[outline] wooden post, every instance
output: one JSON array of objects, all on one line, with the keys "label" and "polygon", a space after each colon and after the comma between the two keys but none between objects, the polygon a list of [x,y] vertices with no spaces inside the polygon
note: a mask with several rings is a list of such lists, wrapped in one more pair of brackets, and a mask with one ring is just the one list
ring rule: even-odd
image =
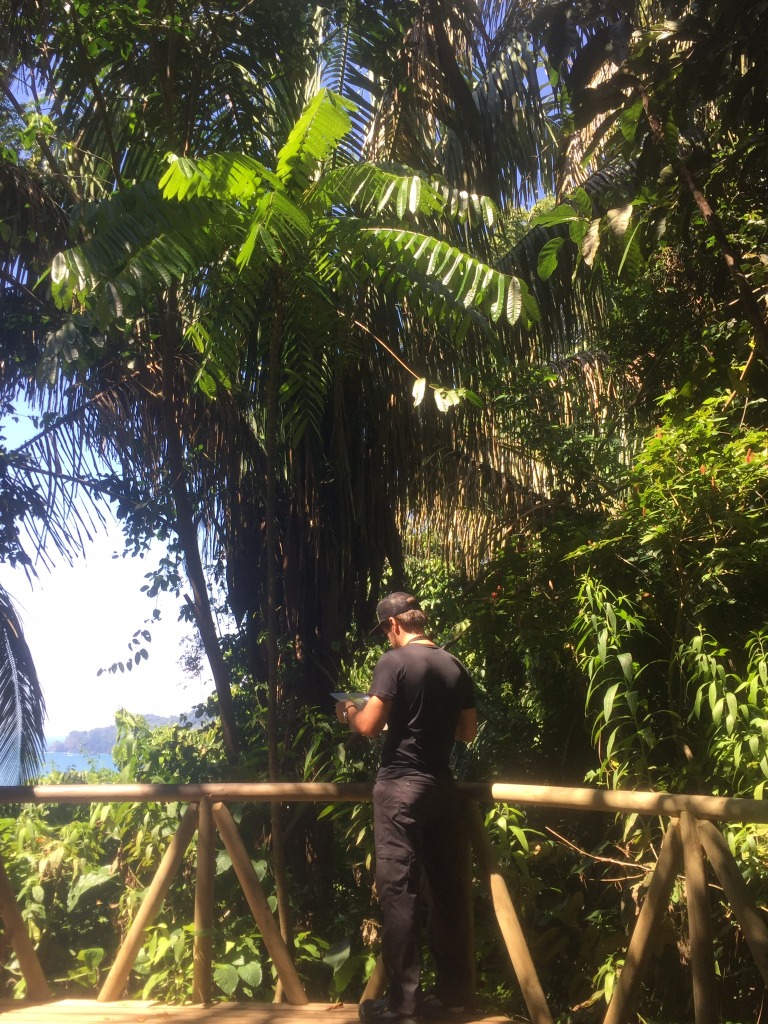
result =
[{"label": "wooden post", "polygon": [[17,957],[21,971],[26,983],[29,998],[36,1001],[49,1001],[51,996],[38,958],[3,864],[0,859],[0,914],[4,923],[7,935]]},{"label": "wooden post", "polygon": [[462,802],[462,812],[467,822],[467,836],[466,847],[464,851],[464,863],[462,867],[465,883],[466,918],[469,935],[467,946],[470,952],[470,967],[472,982],[472,991],[476,993],[477,971],[477,966],[475,953],[476,947],[473,890],[473,861],[471,835],[469,822],[470,808],[471,801],[466,798]]},{"label": "wooden post", "polygon": [[705,871],[704,857],[695,818],[691,812],[686,811],[681,814],[681,822],[686,882],[686,898],[688,915],[694,1002],[695,1024],[717,1024],[718,1016],[715,982],[715,968],[710,906]]},{"label": "wooden post", "polygon": [[669,899],[676,877],[682,866],[682,846],[678,822],[674,820],[669,824],[647,893],[635,925],[626,954],[625,960],[604,1019],[604,1024],[627,1024],[634,1019],[633,1014],[643,976],[646,968],[654,934],[667,909]]},{"label": "wooden post", "polygon": [[479,866],[487,878],[497,919],[530,1016],[533,1024],[553,1024],[553,1020],[509,893],[490,843],[478,805],[467,800],[467,814],[470,831]]},{"label": "wooden post", "polygon": [[378,955],[374,969],[366,984],[365,988],[360,999],[360,1003],[370,1000],[375,1000],[381,998],[385,992],[387,980],[386,973],[381,955]]},{"label": "wooden post", "polygon": [[103,986],[97,997],[97,1001],[107,1002],[119,999],[125,987],[132,967],[144,941],[144,931],[150,925],[160,908],[196,828],[198,815],[195,806],[190,806],[185,813],[175,834],[170,843],[126,937]]},{"label": "wooden post", "polygon": [[199,805],[197,864],[194,917],[193,990],[193,1002],[205,1004],[210,1003],[212,998],[212,933],[214,925],[214,882],[215,860],[215,837],[210,798],[204,796]]},{"label": "wooden post", "polygon": [[765,983],[768,987],[768,929],[751,896],[745,881],[732,854],[727,842],[718,829],[710,822],[698,822],[699,836],[710,863],[715,871],[751,951]]},{"label": "wooden post", "polygon": [[265,895],[230,812],[225,805],[218,803],[213,806],[213,815],[217,828],[228,851],[245,896],[258,926],[285,992],[288,1003],[305,1006],[309,1001],[297,972],[295,966],[270,909]]}]

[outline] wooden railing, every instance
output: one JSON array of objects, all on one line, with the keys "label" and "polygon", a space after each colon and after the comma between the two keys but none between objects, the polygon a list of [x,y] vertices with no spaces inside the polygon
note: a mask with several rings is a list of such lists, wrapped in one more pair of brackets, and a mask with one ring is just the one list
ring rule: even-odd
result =
[{"label": "wooden railing", "polygon": [[[669,818],[660,854],[626,953],[625,960],[603,1024],[626,1024],[632,1017],[655,934],[664,916],[677,875],[685,873],[696,1024],[718,1024],[712,929],[705,869],[705,855],[722,887],[763,978],[768,986],[768,927],[752,899],[727,843],[713,823],[726,821],[768,823],[768,802],[715,796],[500,784],[460,784],[466,796],[473,844],[479,869],[488,884],[501,933],[533,1024],[552,1024],[552,1017],[511,898],[483,824],[479,803],[503,802],[590,811],[659,816]],[[202,1004],[212,1000],[212,933],[214,910],[215,831],[221,835],[288,1002],[300,1005],[309,1001],[227,804],[231,802],[360,802],[372,799],[370,784],[287,783],[218,783],[175,785],[136,784],[0,787],[0,804],[74,804],[130,802],[184,803],[188,805],[97,998],[101,1002],[120,998],[144,940],[144,933],[160,909],[194,832],[198,833],[194,920],[193,998]],[[31,999],[44,1001],[50,998],[48,986],[4,868],[0,862],[0,911]],[[383,991],[386,978],[379,962],[361,998],[377,998]]]}]

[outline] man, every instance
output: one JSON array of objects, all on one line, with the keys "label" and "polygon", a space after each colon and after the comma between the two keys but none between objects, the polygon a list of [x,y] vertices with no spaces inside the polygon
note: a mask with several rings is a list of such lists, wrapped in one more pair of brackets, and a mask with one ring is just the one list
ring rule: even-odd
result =
[{"label": "man", "polygon": [[[377,629],[384,632],[392,649],[383,654],[375,667],[368,702],[359,710],[352,702],[337,703],[337,717],[357,733],[371,738],[385,732],[381,763],[374,787],[374,836],[376,856],[376,883],[383,914],[382,957],[388,980],[387,999],[363,1001],[359,1015],[364,1024],[411,1024],[422,1016],[437,1017],[469,1006],[474,990],[466,865],[468,845],[460,798],[448,765],[454,740],[471,741],[477,734],[477,717],[471,680],[463,664],[424,635],[427,619],[414,596],[400,591],[383,598],[377,606]],[[422,868],[429,885],[428,941],[437,968],[435,993],[423,997],[420,984],[421,950],[421,884]]]}]

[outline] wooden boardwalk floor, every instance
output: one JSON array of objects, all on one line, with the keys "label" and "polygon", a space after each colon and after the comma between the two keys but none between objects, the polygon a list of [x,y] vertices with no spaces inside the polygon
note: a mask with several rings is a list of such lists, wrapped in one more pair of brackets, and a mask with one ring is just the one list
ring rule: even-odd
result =
[{"label": "wooden boardwalk floor", "polygon": [[[94,1000],[65,1000],[42,1004],[0,1001],[0,1023],[5,1024],[358,1024],[357,1004],[334,1005],[315,1003],[299,1006],[285,1004],[249,1003],[223,1003],[207,1006],[201,1005],[169,1006],[149,1001],[98,1002]],[[509,1018],[500,1016],[468,1016],[454,1017],[441,1024],[509,1024]]]}]

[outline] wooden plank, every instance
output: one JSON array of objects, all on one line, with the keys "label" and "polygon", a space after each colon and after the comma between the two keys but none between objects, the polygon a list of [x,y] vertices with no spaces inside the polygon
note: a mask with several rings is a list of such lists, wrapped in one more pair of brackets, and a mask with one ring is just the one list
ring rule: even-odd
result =
[{"label": "wooden plank", "polygon": [[[191,1005],[176,1007],[144,1001],[97,1002],[93,1000],[64,1000],[44,1005],[23,1004],[9,1009],[11,1002],[0,1003],[0,1020],[5,1024],[163,1024],[285,1024],[358,1024],[357,1004],[335,1004],[311,1003],[300,1006],[269,1003],[225,1003],[210,1005]],[[434,1024],[510,1024],[506,1016],[479,1016],[454,1017]]]},{"label": "wooden plank", "polygon": [[160,1024],[165,1021],[169,1024],[298,1024],[302,1021],[317,1024],[329,1021],[329,1013],[333,1012],[333,1020],[339,1024],[350,1024],[358,1019],[356,1006],[346,1005],[341,1013],[326,1004],[306,1005],[300,1008],[285,1004],[232,1003],[208,1005],[199,1004],[176,1007],[144,1002],[123,1002],[101,1003],[95,1001],[67,1000],[59,1003],[0,1012],[0,1021],[9,1024]]},{"label": "wooden plank", "polygon": [[359,1002],[370,1000],[376,1000],[382,997],[386,989],[387,981],[386,971],[384,967],[382,955],[379,955],[376,960],[375,967],[368,980]]},{"label": "wooden plank", "polygon": [[307,1005],[308,999],[288,949],[270,909],[265,895],[233,818],[225,805],[218,803],[213,806],[213,816],[247,901],[284,989],[289,1003],[296,1005]]}]

